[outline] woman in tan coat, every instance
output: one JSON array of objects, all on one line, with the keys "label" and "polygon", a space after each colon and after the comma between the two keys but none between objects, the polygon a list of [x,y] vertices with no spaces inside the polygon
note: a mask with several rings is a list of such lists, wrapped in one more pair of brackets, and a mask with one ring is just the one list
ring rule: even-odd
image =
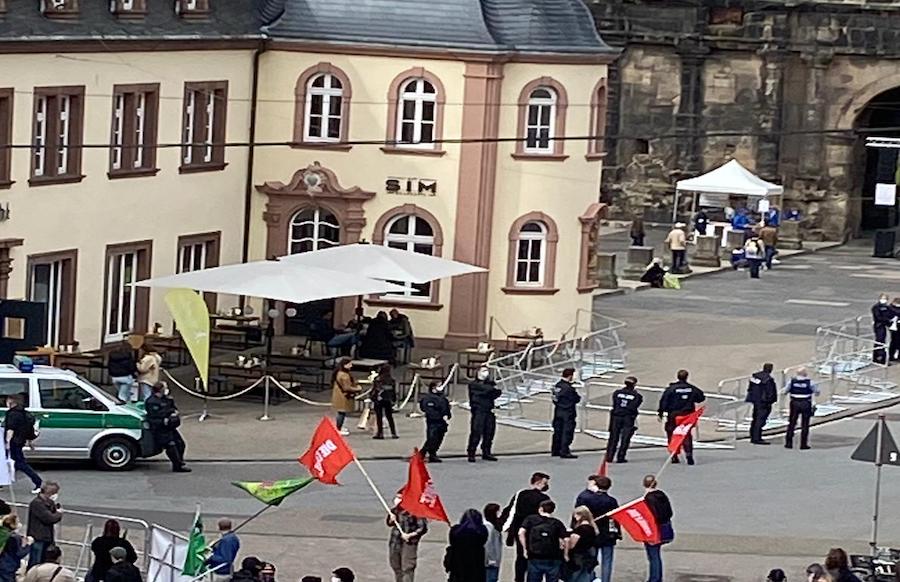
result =
[{"label": "woman in tan coat", "polygon": [[361,392],[361,390],[356,381],[351,375],[350,372],[352,366],[350,358],[344,358],[339,359],[332,376],[332,399],[331,403],[336,415],[336,425],[342,435],[350,435],[349,431],[342,428],[348,412],[353,412],[355,408],[354,396]]}]

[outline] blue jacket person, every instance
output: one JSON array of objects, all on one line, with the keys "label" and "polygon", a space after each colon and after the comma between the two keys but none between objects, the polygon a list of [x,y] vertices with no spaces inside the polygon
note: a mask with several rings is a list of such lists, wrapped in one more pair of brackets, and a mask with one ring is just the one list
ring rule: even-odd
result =
[{"label": "blue jacket person", "polygon": [[750,440],[751,444],[767,445],[771,443],[762,440],[762,432],[772,408],[778,398],[776,382],[771,375],[774,367],[772,363],[765,363],[761,371],[755,372],[750,378],[745,401],[753,405],[752,418],[750,429]]},{"label": "blue jacket person", "polygon": [[551,446],[551,455],[566,459],[573,459],[578,457],[572,454],[570,448],[574,438],[577,412],[576,407],[581,399],[573,384],[575,368],[565,368],[562,373],[562,377],[553,388],[552,397],[554,407],[552,427],[553,431]]}]

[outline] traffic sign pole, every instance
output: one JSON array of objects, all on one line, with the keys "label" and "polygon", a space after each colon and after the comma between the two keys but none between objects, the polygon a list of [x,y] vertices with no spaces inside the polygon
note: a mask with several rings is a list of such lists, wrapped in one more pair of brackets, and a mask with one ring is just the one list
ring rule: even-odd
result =
[{"label": "traffic sign pole", "polygon": [[875,463],[876,467],[876,478],[874,502],[874,511],[873,518],[872,539],[871,544],[873,557],[877,557],[878,522],[880,499],[880,486],[883,461],[881,452],[885,426],[885,414],[879,413],[877,422],[876,453]]}]

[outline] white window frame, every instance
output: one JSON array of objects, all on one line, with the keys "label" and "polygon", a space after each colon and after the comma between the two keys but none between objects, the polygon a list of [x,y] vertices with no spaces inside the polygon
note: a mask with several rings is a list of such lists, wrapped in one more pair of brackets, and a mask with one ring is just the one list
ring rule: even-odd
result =
[{"label": "white window frame", "polygon": [[113,127],[113,151],[112,168],[117,170],[121,169],[123,156],[124,132],[125,98],[125,93],[119,93],[114,96],[115,101]]},{"label": "white window frame", "polygon": [[[312,220],[297,221],[298,217],[303,213],[308,211],[312,208],[307,207],[299,210],[292,216],[288,228],[288,250],[289,254],[293,254],[292,249],[294,244],[306,242],[312,242],[312,250],[319,250],[323,248],[328,248],[340,245],[341,226],[339,222],[331,223],[324,220],[322,216],[323,209],[319,207],[315,207]],[[313,224],[313,237],[304,237],[296,239],[293,236],[294,226],[304,225],[302,224]],[[336,230],[338,235],[338,240],[336,241],[320,236],[320,229],[323,224]],[[325,212],[334,216],[335,220],[338,221],[337,215],[331,212],[326,209]]]},{"label": "white window frame", "polygon": [[45,167],[47,147],[47,114],[49,102],[48,96],[37,96],[35,119],[35,139],[33,157],[33,172],[35,176],[43,176]]},{"label": "white window frame", "polygon": [[47,318],[46,323],[47,343],[52,346],[59,346],[62,308],[62,291],[64,284],[65,260],[57,260],[52,262],[33,264],[31,270],[31,282],[29,296],[29,301],[39,301],[36,297],[37,279],[37,269],[44,267],[49,268],[49,278],[47,296]]},{"label": "white window frame", "polygon": [[58,97],[59,127],[59,142],[57,152],[57,175],[64,175],[68,173],[69,150],[71,121],[71,96],[67,95],[61,95]]},{"label": "white window frame", "polygon": [[191,164],[193,160],[194,123],[195,119],[196,99],[197,90],[189,90],[187,98],[188,101],[185,107],[185,123],[184,132],[185,152],[183,156],[183,161],[185,165]]},{"label": "white window frame", "polygon": [[203,161],[207,163],[211,162],[213,158],[213,151],[215,119],[215,96],[214,91],[204,91],[206,98],[205,138],[204,142],[205,146]]},{"label": "white window frame", "polygon": [[[307,83],[304,116],[304,140],[311,142],[333,143],[340,141],[342,133],[343,113],[345,105],[343,84],[341,80],[331,73],[322,73],[312,76]],[[332,137],[328,136],[329,123],[331,119],[338,119],[338,137]],[[311,130],[313,116],[321,118],[320,135],[312,135]],[[314,96],[320,96],[322,109],[318,112],[312,112],[312,102]],[[340,108],[337,115],[331,114],[331,103],[334,98],[340,99]],[[323,87],[314,87],[313,83],[318,79],[324,77]],[[335,81],[341,87],[334,87]]]},{"label": "white window frame", "polygon": [[[554,152],[554,145],[556,118],[558,103],[558,94],[552,87],[541,86],[534,89],[529,96],[525,116],[525,131],[523,152],[545,154]],[[548,138],[546,147],[540,145],[540,134],[543,129],[547,130]],[[535,130],[536,142],[534,146],[529,146],[528,137],[531,130]],[[549,120],[546,125],[541,122],[542,114],[546,108],[549,113]],[[535,97],[534,94],[539,91],[547,91],[551,97]],[[535,124],[530,123],[532,109],[536,109]]]},{"label": "white window frame", "polygon": [[[135,322],[137,288],[131,287],[129,298],[129,305],[125,305],[125,289],[133,283],[137,276],[139,264],[139,251],[128,251],[128,252],[112,254],[108,257],[107,271],[106,276],[107,298],[104,319],[104,339],[106,343],[123,340],[133,327]],[[115,323],[111,319],[113,301],[118,308],[118,319]],[[126,281],[124,277],[126,266],[130,261],[132,280]],[[119,268],[119,284],[117,288],[113,285],[115,279],[114,274]],[[123,314],[127,312],[128,316],[127,326],[123,325]]]},{"label": "white window frame", "polygon": [[[532,220],[522,225],[517,235],[515,251],[514,280],[515,287],[544,287],[547,258],[547,250],[549,229],[545,223],[536,220]],[[536,260],[531,258],[533,247],[536,243],[540,244],[538,263],[538,281],[519,280],[519,268],[521,264],[526,264],[526,279],[530,272],[530,268]],[[540,227],[541,232],[524,231],[525,227],[534,223]],[[520,258],[520,249],[523,242],[527,244],[526,258]]]},{"label": "white window frame", "polygon": [[[437,87],[425,78],[417,77],[405,81],[400,88],[398,101],[396,125],[396,147],[419,149],[433,149],[435,145],[438,110],[438,100]],[[413,124],[413,142],[402,142],[404,122]],[[432,128],[432,141],[422,142],[422,127],[429,124]],[[429,120],[423,119],[424,105],[427,102],[433,103],[433,117]],[[414,102],[413,119],[404,119],[405,102]],[[432,88],[433,92],[429,93],[424,90],[426,82]]]},{"label": "white window frame", "polygon": [[[210,242],[206,241],[195,242],[180,246],[178,256],[178,273],[190,272],[202,270],[206,268]],[[194,267],[198,258],[200,267]],[[187,267],[185,267],[185,259],[188,259]]]},{"label": "white window frame", "polygon": [[145,126],[147,93],[142,91],[134,94],[135,104],[135,151],[133,163],[133,168],[139,168],[143,167],[143,156],[145,144]]},{"label": "white window frame", "polygon": [[[430,256],[434,256],[435,239],[434,234],[434,226],[423,218],[412,214],[396,216],[388,222],[384,230],[384,245],[389,246],[403,244],[407,252],[415,252],[415,245],[428,245],[431,249]],[[411,282],[391,281],[396,284],[404,287],[404,292],[388,293],[383,297],[418,302],[429,302],[434,289],[433,282],[429,287],[429,294],[420,294]],[[416,235],[416,221],[422,221],[432,229],[432,235]],[[407,227],[407,232],[402,234],[391,232],[392,227],[400,220],[408,218]]]}]

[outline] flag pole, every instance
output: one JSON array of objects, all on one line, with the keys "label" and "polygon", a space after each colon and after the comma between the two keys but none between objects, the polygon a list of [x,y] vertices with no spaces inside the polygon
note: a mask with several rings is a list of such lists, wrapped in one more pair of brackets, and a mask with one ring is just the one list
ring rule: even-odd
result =
[{"label": "flag pole", "polygon": [[[385,499],[374,483],[368,473],[355,455],[354,454],[353,460],[356,465],[381,503],[388,516],[393,517],[393,514]],[[394,518],[394,524],[401,533],[406,536],[406,532],[402,528],[397,520]]]},{"label": "flag pole", "polygon": [[258,511],[243,521],[231,530],[232,532],[236,532],[261,515],[266,511],[272,507],[272,505],[266,504],[263,508]]}]

